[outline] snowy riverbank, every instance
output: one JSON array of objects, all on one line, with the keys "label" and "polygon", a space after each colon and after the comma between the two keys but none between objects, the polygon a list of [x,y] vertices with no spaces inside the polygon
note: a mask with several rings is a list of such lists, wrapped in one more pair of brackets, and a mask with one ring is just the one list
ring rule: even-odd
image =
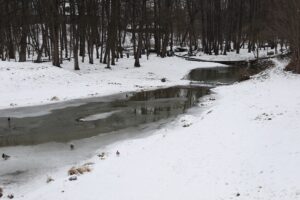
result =
[{"label": "snowy riverbank", "polygon": [[[1,95],[0,102],[0,109],[45,104],[74,99],[102,96],[123,92],[151,89],[158,87],[164,87],[182,84],[188,84],[187,80],[181,80],[190,70],[195,68],[219,66],[219,64],[190,62],[175,57],[162,59],[152,55],[148,61],[145,57],[141,60],[142,68],[133,68],[134,59],[120,59],[116,66],[112,66],[112,70],[107,70],[103,64],[81,64],[81,71],[73,71],[73,63],[65,61],[61,68],[52,67],[50,63],[35,64],[28,62],[24,63],[8,62],[0,62],[0,91]],[[162,77],[167,79],[166,83],[161,82]]]},{"label": "snowy riverbank", "polygon": [[[26,194],[19,189],[13,191],[16,199],[35,200],[50,200],[55,199],[74,200],[79,199],[92,200],[99,199],[112,200],[121,199],[126,200],[153,199],[190,199],[266,199],[291,200],[300,198],[300,173],[298,169],[300,162],[300,122],[300,94],[299,90],[300,76],[291,74],[283,71],[283,64],[276,61],[277,66],[255,77],[251,80],[230,86],[219,87],[215,89],[216,102],[207,97],[203,106],[207,108],[205,112],[199,112],[200,108],[180,117],[160,130],[153,131],[149,137],[119,142],[99,150],[97,153],[106,152],[107,156],[105,161],[96,156],[89,161],[94,163],[92,172],[79,176],[77,181],[68,181],[67,170],[50,174],[56,181],[46,184],[46,174],[43,181],[38,187],[34,184],[26,186]],[[122,154],[119,156],[114,155],[117,150]]]},{"label": "snowy riverbank", "polygon": [[[233,62],[242,61],[247,61],[256,60],[257,58],[257,52],[248,52],[248,49],[240,49],[240,53],[238,55],[235,51],[229,52],[228,51],[226,55],[219,54],[221,55],[213,55],[215,54],[209,55],[202,52],[197,52],[194,56],[190,56],[189,58],[194,59],[199,59],[212,62],[217,61],[215,62],[223,61],[227,62],[229,61]],[[276,53],[275,54],[275,49],[271,49],[269,48],[263,49],[263,48],[259,50],[258,57],[261,58],[274,57],[282,55],[281,51]],[[186,56],[188,52],[183,52],[179,53],[176,53],[176,55],[181,56]],[[283,54],[287,53],[287,49],[283,49]]]}]

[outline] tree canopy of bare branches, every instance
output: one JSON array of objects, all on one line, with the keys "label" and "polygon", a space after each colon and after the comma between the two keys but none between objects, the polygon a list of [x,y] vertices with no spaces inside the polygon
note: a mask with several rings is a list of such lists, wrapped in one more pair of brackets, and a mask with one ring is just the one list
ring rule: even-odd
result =
[{"label": "tree canopy of bare branches", "polygon": [[53,65],[59,67],[64,60],[74,59],[74,69],[80,70],[80,56],[83,63],[87,58],[89,63],[93,64],[96,58],[101,62],[107,64],[107,68],[114,66],[119,58],[123,58],[124,51],[128,48],[133,49],[135,67],[140,67],[139,57],[154,52],[162,58],[172,54],[167,53],[175,46],[187,46],[191,55],[195,51],[202,51],[207,54],[226,54],[232,50],[239,54],[241,48],[246,48],[250,52],[267,44],[276,48],[278,43],[287,43],[293,53],[293,70],[300,73],[300,65],[299,8],[300,0],[167,0],[43,0],[0,0],[0,56],[2,60],[15,60],[22,62],[35,58],[35,62],[52,61]]}]

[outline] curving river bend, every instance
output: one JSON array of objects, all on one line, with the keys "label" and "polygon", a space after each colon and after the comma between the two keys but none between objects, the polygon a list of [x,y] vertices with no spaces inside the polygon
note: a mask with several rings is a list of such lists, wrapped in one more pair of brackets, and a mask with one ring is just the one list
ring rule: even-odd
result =
[{"label": "curving river bend", "polygon": [[[150,130],[156,129],[175,118],[175,117],[188,111],[189,108],[198,105],[200,98],[210,93],[210,89],[218,85],[231,84],[243,80],[250,75],[258,73],[265,68],[255,66],[247,67],[230,66],[232,67],[203,68],[192,70],[187,77],[191,80],[191,84],[186,86],[177,86],[149,91],[145,91],[133,93],[125,93],[104,97],[72,101],[50,105],[12,109],[0,110],[0,153],[7,153],[11,155],[12,159],[8,161],[0,161],[0,185],[11,185],[24,183],[37,174],[42,174],[46,171],[73,164],[92,156],[95,151],[104,146],[123,139],[127,139],[133,137],[138,137]],[[76,145],[76,151],[70,151],[68,143],[71,141]]]}]

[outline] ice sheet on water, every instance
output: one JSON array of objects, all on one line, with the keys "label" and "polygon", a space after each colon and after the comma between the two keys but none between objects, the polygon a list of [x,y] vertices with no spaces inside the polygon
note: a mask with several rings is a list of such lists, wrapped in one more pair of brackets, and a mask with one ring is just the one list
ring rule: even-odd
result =
[{"label": "ice sheet on water", "polygon": [[116,110],[118,111],[104,112],[106,113],[100,113],[92,115],[79,119],[79,121],[86,122],[90,121],[94,121],[104,119],[109,117],[118,112],[120,112],[120,110]]}]

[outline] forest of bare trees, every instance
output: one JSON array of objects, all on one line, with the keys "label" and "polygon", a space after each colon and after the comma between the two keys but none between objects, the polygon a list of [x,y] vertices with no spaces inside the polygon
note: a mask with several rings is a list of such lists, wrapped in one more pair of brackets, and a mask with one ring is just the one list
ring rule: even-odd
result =
[{"label": "forest of bare trees", "polygon": [[275,21],[272,24],[272,28],[275,33],[279,38],[283,38],[287,40],[289,46],[292,53],[292,58],[290,63],[287,67],[287,69],[295,72],[300,73],[300,0],[272,0],[271,3],[274,8],[271,15],[271,19]]},{"label": "forest of bare trees", "polygon": [[96,62],[106,63],[108,68],[116,64],[117,60],[123,57],[128,48],[131,48],[135,59],[134,66],[140,67],[139,59],[143,55],[148,56],[152,52],[163,58],[172,54],[174,46],[181,46],[188,47],[190,55],[197,50],[209,54],[225,54],[232,51],[239,53],[241,48],[247,48],[249,52],[254,51],[258,48],[267,45],[277,50],[277,45],[288,45],[293,55],[292,61],[288,68],[300,74],[300,0],[137,0],[8,0],[0,0],[0,56],[2,60],[15,60],[21,62],[34,59],[35,62],[52,61],[53,65],[59,67],[66,60],[74,59],[74,70],[80,70],[80,62],[87,61],[92,64]]}]

